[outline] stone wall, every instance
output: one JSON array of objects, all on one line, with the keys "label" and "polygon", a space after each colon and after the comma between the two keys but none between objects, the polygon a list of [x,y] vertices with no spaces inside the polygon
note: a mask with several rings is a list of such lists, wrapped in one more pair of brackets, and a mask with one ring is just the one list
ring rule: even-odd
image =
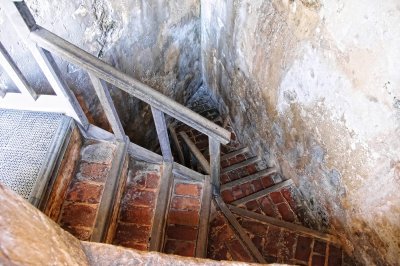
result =
[{"label": "stone wall", "polygon": [[202,22],[202,62],[204,81],[221,103],[223,111],[230,116],[242,141],[248,144],[271,165],[278,165],[285,177],[292,178],[310,203],[314,213],[325,227],[341,237],[347,249],[363,264],[399,264],[400,236],[400,200],[398,193],[400,186],[400,79],[398,63],[400,59],[400,5],[394,1],[364,1],[274,0],[270,1],[254,0],[233,1],[203,0],[201,4]]},{"label": "stone wall", "polygon": [[[200,49],[200,5],[199,0],[180,1],[159,1],[155,0],[145,1],[126,0],[122,1],[100,0],[91,0],[54,1],[25,0],[38,24],[46,28],[122,71],[182,103],[198,88],[201,82]],[[143,130],[153,127],[150,107],[115,88],[111,88],[111,93],[124,126],[126,130],[136,143],[149,145],[148,140],[154,136],[154,130]],[[34,61],[29,55],[21,41],[15,35],[0,7],[0,39],[11,54],[36,91],[41,93],[52,94],[49,85],[44,79]],[[92,87],[88,85],[90,82],[86,73],[70,63],[59,61],[61,70],[64,74],[69,85],[73,90],[88,116],[91,122],[109,130],[108,124]],[[0,71],[0,89],[15,91],[15,87],[6,74]]]}]

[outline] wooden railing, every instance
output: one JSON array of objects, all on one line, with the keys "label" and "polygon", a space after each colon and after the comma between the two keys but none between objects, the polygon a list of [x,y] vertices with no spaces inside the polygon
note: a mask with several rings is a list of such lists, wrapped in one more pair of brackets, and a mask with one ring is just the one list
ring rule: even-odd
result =
[{"label": "wooden railing", "polygon": [[[1,3],[10,22],[20,37],[24,41],[52,87],[57,95],[65,100],[65,105],[68,111],[72,111],[72,115],[86,130],[89,125],[87,118],[74,95],[63,78],[59,69],[54,60],[52,53],[87,71],[92,82],[97,95],[113,130],[116,139],[121,140],[126,136],[107,87],[107,82],[150,105],[155,123],[157,133],[164,161],[169,162],[173,160],[165,118],[166,114],[178,120],[203,133],[209,137],[210,163],[210,174],[213,185],[219,192],[220,154],[220,144],[227,144],[230,140],[230,132],[203,117],[157,91],[122,72],[56,35],[37,25],[27,7],[23,1],[16,1],[6,0]],[[11,56],[4,56],[5,67],[9,64],[14,67],[9,67],[11,75],[19,77],[20,81],[16,83],[21,90],[32,96],[34,100],[39,99],[43,95],[38,95],[26,85],[25,79],[12,61]],[[5,51],[1,45],[0,51]]]}]

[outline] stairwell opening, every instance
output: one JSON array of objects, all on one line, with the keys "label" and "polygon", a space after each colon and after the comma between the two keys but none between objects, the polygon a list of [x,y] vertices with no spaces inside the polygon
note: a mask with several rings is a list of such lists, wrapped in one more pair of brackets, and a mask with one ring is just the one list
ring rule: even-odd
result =
[{"label": "stairwell opening", "polygon": [[[399,241],[400,199],[397,192],[400,187],[399,98],[399,81],[396,66],[400,56],[397,48],[400,17],[398,5],[391,0],[376,4],[373,0],[361,6],[357,1],[315,1],[303,0],[241,1],[237,2],[196,0],[184,1],[61,1],[56,5],[50,1],[26,0],[28,5],[39,24],[164,94],[194,109],[193,102],[201,103],[199,112],[234,132],[235,142],[221,156],[244,148],[243,152],[222,162],[223,168],[250,160],[249,165],[243,164],[242,176],[231,177],[229,171],[220,176],[228,183],[275,166],[279,175],[262,176],[250,184],[239,182],[225,186],[221,193],[225,201],[231,203],[251,192],[267,189],[268,185],[293,180],[292,188],[272,192],[263,199],[243,202],[246,210],[335,235],[347,255],[333,245],[287,231],[234,214],[255,245],[269,262],[279,262],[328,264],[331,254],[333,263],[391,265],[398,265]],[[126,133],[140,145],[157,152],[155,128],[149,129],[152,111],[133,97],[110,86],[110,91]],[[218,211],[218,206],[213,206],[209,255],[216,259],[249,260],[255,255],[241,247],[235,231]],[[71,64],[57,59],[61,70],[92,123],[106,127],[105,117],[83,71]],[[48,84],[39,74],[24,45],[14,38],[10,27],[0,27],[0,39],[20,67],[37,90],[47,92]],[[167,239],[169,250],[193,255],[191,241],[173,236],[174,231],[193,233],[186,225],[176,223],[168,227],[171,234]],[[207,142],[194,132],[186,132],[208,159]],[[200,162],[186,147],[186,165],[206,173]],[[195,196],[172,193],[183,201],[185,211],[192,211],[196,201]],[[0,72],[0,90],[11,91],[17,90],[4,72]],[[87,232],[64,222],[66,227],[88,236]],[[145,185],[140,192],[152,190]],[[133,221],[127,227],[138,228]],[[135,242],[136,247],[143,248],[144,244]],[[182,207],[178,202],[174,211]],[[0,25],[6,25],[4,20],[0,19]],[[0,6],[0,18],[4,16]],[[127,230],[135,233],[141,230]]]}]

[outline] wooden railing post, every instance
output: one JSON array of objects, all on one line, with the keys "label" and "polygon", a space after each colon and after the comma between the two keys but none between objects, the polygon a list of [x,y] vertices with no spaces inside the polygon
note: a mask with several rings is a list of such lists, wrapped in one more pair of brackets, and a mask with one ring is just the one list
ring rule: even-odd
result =
[{"label": "wooden railing post", "polygon": [[161,150],[163,157],[164,161],[167,162],[173,162],[173,158],[171,150],[170,142],[169,141],[168,132],[166,124],[165,117],[164,113],[152,106],[151,108],[157,132]]},{"label": "wooden railing post", "polygon": [[112,128],[113,132],[118,140],[124,140],[125,136],[124,130],[119,118],[119,116],[116,110],[107,86],[105,82],[97,77],[91,72],[87,72],[92,82],[97,95],[109,122]]},{"label": "wooden railing post", "polygon": [[8,53],[0,41],[0,64],[17,87],[23,95],[24,94],[29,95],[35,100],[39,97],[36,93],[30,86],[26,79],[21,72]]},{"label": "wooden railing post", "polygon": [[209,138],[209,146],[210,160],[211,182],[213,185],[213,194],[215,195],[219,195],[220,193],[220,142],[210,137]]}]

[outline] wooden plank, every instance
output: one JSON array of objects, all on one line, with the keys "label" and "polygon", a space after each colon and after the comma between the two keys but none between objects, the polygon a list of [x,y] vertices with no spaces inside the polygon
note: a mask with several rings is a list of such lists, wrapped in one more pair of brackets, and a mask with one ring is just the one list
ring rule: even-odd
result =
[{"label": "wooden plank", "polygon": [[177,152],[178,153],[178,157],[181,164],[184,164],[184,157],[181,146],[180,145],[177,134],[176,133],[175,128],[171,125],[169,125],[168,128],[172,138],[174,144]]},{"label": "wooden plank", "polygon": [[18,88],[22,94],[30,95],[35,101],[38,97],[38,96],[34,90],[33,90],[24,76],[4,47],[0,41],[0,64],[8,75]]},{"label": "wooden plank", "polygon": [[159,92],[129,76],[113,67],[103,62],[96,57],[86,52],[43,28],[40,27],[29,35],[31,40],[35,41],[38,45],[67,60],[74,64],[94,73],[96,76],[138,98],[168,115],[213,138],[224,144],[230,143],[231,133],[228,131],[182,105]]},{"label": "wooden plank", "polygon": [[166,161],[163,166],[163,171],[160,183],[160,188],[157,199],[151,234],[150,244],[149,251],[155,251],[162,252],[163,245],[164,241],[165,228],[167,216],[167,209],[169,205],[170,197],[172,188],[173,178],[172,168],[173,169],[172,163]]},{"label": "wooden plank", "polygon": [[103,238],[103,242],[108,244],[112,244],[115,236],[118,224],[118,219],[120,212],[122,199],[128,177],[129,165],[129,156],[125,156],[125,160],[124,160],[121,172],[121,175],[119,179],[116,192],[113,196],[116,200],[114,201],[113,208],[111,212],[109,224],[107,228],[106,229],[105,237]]},{"label": "wooden plank", "polygon": [[223,169],[222,170],[221,172],[222,174],[230,172],[241,168],[249,165],[252,164],[259,162],[261,159],[257,156],[256,156],[242,162],[232,165]]},{"label": "wooden plank", "polygon": [[109,227],[111,220],[113,209],[116,202],[122,200],[116,198],[118,188],[121,181],[121,175],[123,168],[128,147],[129,140],[126,138],[124,142],[117,142],[117,145],[114,157],[108,177],[105,184],[102,197],[99,206],[95,224],[93,232],[90,241],[95,242],[105,242],[107,235],[107,231]]},{"label": "wooden plank", "polygon": [[278,227],[282,227],[296,232],[318,238],[327,241],[338,244],[341,244],[338,238],[332,235],[324,233],[319,232],[305,227],[300,225],[291,223],[271,217],[263,215],[241,208],[232,205],[228,205],[229,209],[233,212],[239,215],[247,217],[265,223],[273,225]]},{"label": "wooden plank", "polygon": [[265,169],[248,176],[240,178],[222,185],[221,186],[221,191],[228,189],[230,189],[234,187],[251,181],[266,176],[268,176],[277,172],[277,169],[274,167],[266,169]]},{"label": "wooden plank", "polygon": [[6,92],[1,89],[0,90],[0,98],[4,98],[6,94]]},{"label": "wooden plank", "polygon": [[153,115],[153,119],[155,124],[156,129],[160,146],[164,161],[169,162],[173,162],[173,158],[170,144],[169,139],[168,132],[166,124],[165,117],[164,113],[152,106],[151,109]]},{"label": "wooden plank", "polygon": [[39,208],[46,199],[46,191],[49,185],[49,182],[51,178],[58,161],[57,160],[63,148],[66,141],[70,136],[72,132],[73,127],[73,123],[71,117],[64,116],[59,127],[58,127],[54,137],[50,145],[50,150],[47,151],[45,160],[43,160],[47,163],[42,166],[39,172],[37,180],[33,188],[29,197],[29,201],[35,206]]},{"label": "wooden plank", "polygon": [[118,140],[123,140],[125,136],[124,130],[114,105],[106,83],[95,76],[92,72],[87,72],[92,82],[94,88],[105,113],[115,135]]},{"label": "wooden plank", "polygon": [[212,196],[212,186],[210,181],[210,176],[206,176],[205,180],[204,180],[202,200],[200,214],[201,219],[200,220],[198,232],[198,239],[197,237],[195,256],[201,258],[207,258],[208,237],[210,213]]},{"label": "wooden plank", "polygon": [[203,182],[206,177],[206,176],[182,165],[175,162],[174,161],[173,168],[173,174],[188,180],[194,180],[198,181]]},{"label": "wooden plank", "polygon": [[287,180],[282,182],[262,190],[245,197],[239,199],[232,202],[230,203],[233,205],[238,205],[246,203],[253,200],[257,199],[270,193],[281,189],[287,186],[293,185],[293,181],[290,179]]},{"label": "wooden plank", "polygon": [[33,30],[37,29],[38,27],[29,10],[24,2],[3,1],[1,6],[17,33],[28,48],[57,96],[63,97],[68,107],[66,113],[71,116],[87,130],[89,123],[80,105],[75,96],[68,86],[62,76],[62,74],[55,62],[51,54],[43,49],[36,46],[35,43],[30,40],[29,37]]},{"label": "wooden plank", "polygon": [[179,133],[192,153],[199,162],[204,171],[208,174],[210,174],[210,165],[206,158],[204,156],[194,143],[191,140],[186,133],[182,131],[182,132]]},{"label": "wooden plank", "polygon": [[240,149],[224,155],[222,156],[221,157],[221,161],[227,160],[237,156],[237,155],[249,152],[250,150],[247,146],[245,147]]},{"label": "wooden plank", "polygon": [[157,164],[161,164],[163,162],[163,158],[162,156],[144,148],[138,145],[131,142],[129,145],[128,151],[131,156],[137,159],[153,163]]},{"label": "wooden plank", "polygon": [[220,195],[220,145],[219,141],[211,138],[209,138],[209,142],[210,162],[210,168],[211,182],[213,185],[213,194],[216,195]]},{"label": "wooden plank", "polygon": [[115,135],[103,129],[92,124],[90,124],[87,130],[81,129],[81,133],[86,139],[90,139],[102,141],[115,142],[116,140]]},{"label": "wooden plank", "polygon": [[218,206],[221,210],[226,218],[227,218],[229,222],[238,234],[240,239],[248,249],[254,258],[260,263],[266,263],[265,259],[257,248],[248,236],[235,217],[231,212],[221,197],[215,197],[215,200]]}]

